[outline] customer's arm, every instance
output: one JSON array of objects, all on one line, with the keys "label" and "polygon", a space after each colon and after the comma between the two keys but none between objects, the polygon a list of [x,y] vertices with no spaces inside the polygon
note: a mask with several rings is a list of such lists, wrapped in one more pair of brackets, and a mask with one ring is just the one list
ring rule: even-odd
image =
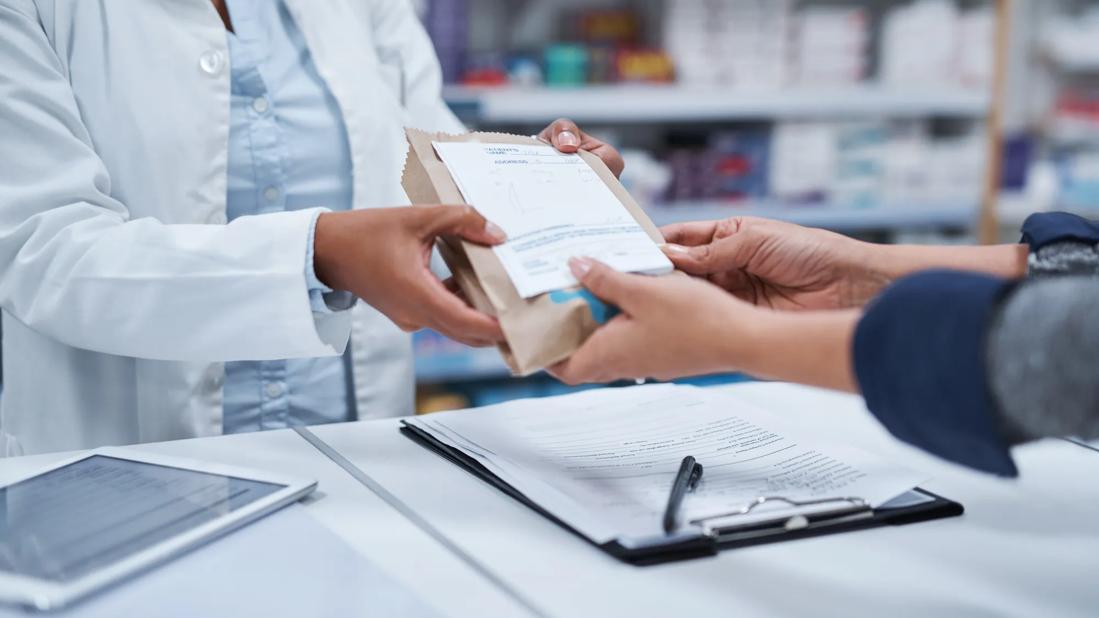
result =
[{"label": "customer's arm", "polygon": [[665,252],[678,268],[692,275],[704,277],[744,300],[761,306],[780,309],[807,310],[861,307],[894,281],[914,272],[936,268],[962,270],[1012,278],[1024,276],[1028,249],[1024,244],[992,246],[945,246],[883,245],[864,242],[823,230],[754,217],[734,217],[727,220],[670,225],[662,229],[666,239]]},{"label": "customer's arm", "polygon": [[[870,410],[895,436],[940,456],[982,470],[1007,476],[1017,474],[1008,449],[1013,443],[1050,435],[1095,435],[1099,413],[1099,378],[1092,359],[1099,348],[1099,320],[1090,317],[1099,303],[1099,279],[1094,276],[1019,281],[970,272],[939,270],[913,274],[890,286],[864,310],[777,312],[750,306],[704,283],[684,277],[652,278],[618,273],[588,259],[573,262],[577,278],[597,296],[621,307],[623,313],[595,333],[573,357],[553,368],[554,374],[571,383],[645,377],[668,378],[728,371],[863,393]],[[1053,245],[1042,245],[1027,234],[1036,255],[1050,254]],[[1077,254],[1072,260],[1077,273],[1084,260]],[[1050,271],[1038,257],[1031,266]]]},{"label": "customer's arm", "polygon": [[1093,318],[1099,291],[1098,227],[1078,217],[1057,213],[1033,216],[1024,226],[1024,240],[1029,244],[1032,277],[1022,282],[957,271],[934,271],[912,275],[891,286],[869,306],[856,331],[853,361],[859,386],[871,410],[896,436],[944,457],[994,473],[1013,476],[1016,472],[1007,449],[1010,444],[1040,437],[1075,434],[1093,437],[1099,420],[1099,376],[1092,360],[1099,349],[1099,322]]}]

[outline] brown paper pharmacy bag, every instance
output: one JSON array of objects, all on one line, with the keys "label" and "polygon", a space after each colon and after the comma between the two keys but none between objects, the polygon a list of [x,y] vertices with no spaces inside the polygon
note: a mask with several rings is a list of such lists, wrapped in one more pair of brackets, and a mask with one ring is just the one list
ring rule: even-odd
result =
[{"label": "brown paper pharmacy bag", "polygon": [[[578,288],[543,294],[530,299],[521,298],[500,261],[492,249],[454,238],[444,238],[439,243],[440,252],[463,292],[476,309],[498,318],[507,340],[499,348],[511,371],[517,375],[528,375],[569,357],[599,325],[596,318],[605,319],[606,308],[588,293]],[[407,128],[406,134],[410,147],[401,182],[412,204],[464,204],[465,200],[444,163],[434,149],[433,142],[470,142],[545,145],[535,138],[499,133],[472,133],[461,135],[431,133]],[[663,239],[657,229],[613,174],[596,155],[583,151],[579,153],[655,242],[662,243]]]}]

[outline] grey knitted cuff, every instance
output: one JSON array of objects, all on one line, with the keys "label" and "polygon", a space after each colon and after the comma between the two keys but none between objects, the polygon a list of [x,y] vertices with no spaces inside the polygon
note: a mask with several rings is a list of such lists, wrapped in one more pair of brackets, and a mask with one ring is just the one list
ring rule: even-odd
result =
[{"label": "grey knitted cuff", "polygon": [[1099,246],[1075,241],[1065,241],[1050,245],[1030,254],[1028,261],[1028,275],[1035,277],[1046,277],[1072,275],[1084,275],[1099,276]]},{"label": "grey knitted cuff", "polygon": [[1096,378],[1095,356],[1099,346],[1099,321],[1095,317],[1095,308],[1099,306],[1099,278],[1089,271],[1089,276],[1056,277],[1028,282],[1017,288],[1002,307],[992,326],[987,345],[988,379],[1010,441],[1014,443],[1050,436],[1075,436],[1091,439],[1099,438],[1099,382]]}]

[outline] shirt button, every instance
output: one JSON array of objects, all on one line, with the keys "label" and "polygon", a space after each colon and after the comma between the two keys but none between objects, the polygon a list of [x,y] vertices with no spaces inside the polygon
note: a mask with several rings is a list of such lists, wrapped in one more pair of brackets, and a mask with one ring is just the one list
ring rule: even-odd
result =
[{"label": "shirt button", "polygon": [[209,75],[214,76],[219,75],[224,67],[225,61],[224,55],[218,51],[207,51],[200,56],[199,63],[201,70]]},{"label": "shirt button", "polygon": [[267,397],[273,399],[279,397],[283,393],[283,389],[281,385],[277,383],[269,383],[265,385],[264,391]]},{"label": "shirt button", "polygon": [[252,107],[255,112],[259,114],[263,114],[267,112],[269,108],[269,100],[265,97],[256,97],[252,103]]},{"label": "shirt button", "polygon": [[263,195],[265,199],[269,202],[274,202],[279,199],[280,195],[279,189],[275,187],[268,187],[263,191]]}]

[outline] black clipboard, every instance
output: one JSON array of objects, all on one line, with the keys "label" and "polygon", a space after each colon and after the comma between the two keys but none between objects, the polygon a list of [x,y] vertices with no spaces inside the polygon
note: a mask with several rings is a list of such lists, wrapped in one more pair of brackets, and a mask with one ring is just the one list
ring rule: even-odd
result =
[{"label": "black clipboard", "polygon": [[748,526],[713,530],[712,534],[665,544],[640,547],[627,547],[616,541],[602,544],[595,543],[511,486],[465,453],[440,441],[417,427],[402,422],[401,433],[515,499],[574,534],[622,561],[637,566],[646,566],[718,555],[721,550],[808,538],[816,536],[895,525],[901,525],[958,516],[964,513],[964,505],[919,488],[913,490],[932,500],[904,507],[868,509],[851,505],[808,515],[785,518],[780,522],[766,522]]}]

